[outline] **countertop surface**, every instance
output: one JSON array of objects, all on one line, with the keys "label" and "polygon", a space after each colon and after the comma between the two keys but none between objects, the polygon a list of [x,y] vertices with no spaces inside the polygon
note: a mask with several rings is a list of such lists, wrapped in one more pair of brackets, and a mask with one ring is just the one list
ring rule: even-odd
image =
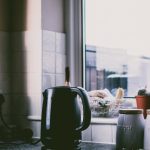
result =
[{"label": "countertop surface", "polygon": [[[0,150],[43,150],[42,146],[43,147],[41,143],[36,144],[36,145],[21,143],[17,142],[19,143],[0,143]],[[81,144],[81,150],[115,150],[115,145],[111,144],[94,143],[93,143],[83,142]],[[49,148],[48,150],[50,150]]]}]

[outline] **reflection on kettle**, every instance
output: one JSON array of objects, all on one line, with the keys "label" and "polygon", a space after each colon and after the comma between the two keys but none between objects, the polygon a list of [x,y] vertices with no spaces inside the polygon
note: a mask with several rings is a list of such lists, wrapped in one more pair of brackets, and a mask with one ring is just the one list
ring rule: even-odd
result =
[{"label": "reflection on kettle", "polygon": [[[53,149],[63,149],[67,150],[78,149],[81,139],[81,131],[85,130],[90,125],[91,117],[91,111],[89,105],[87,93],[83,88],[79,87],[75,87],[59,86],[61,87],[57,87],[46,89],[43,94],[44,99],[43,102],[42,114],[41,131],[41,139],[43,144],[47,147]],[[81,123],[81,112],[78,101],[77,96],[78,95],[79,95],[82,101],[83,109],[83,120]]]}]

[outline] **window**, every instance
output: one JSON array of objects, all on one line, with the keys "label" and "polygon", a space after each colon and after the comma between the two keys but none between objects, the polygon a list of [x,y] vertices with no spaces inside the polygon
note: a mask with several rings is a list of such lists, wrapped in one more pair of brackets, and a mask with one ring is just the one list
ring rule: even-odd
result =
[{"label": "window", "polygon": [[150,1],[134,0],[127,0],[123,1],[117,0],[84,0],[84,11],[85,13],[84,18],[85,22],[84,24],[85,48],[85,86],[87,90],[102,89],[106,88],[110,90],[112,94],[115,94],[117,88],[121,87],[125,89],[125,96],[135,96],[139,88],[143,88],[145,87],[150,88],[150,21],[149,17],[150,13],[149,4],[150,6]]}]

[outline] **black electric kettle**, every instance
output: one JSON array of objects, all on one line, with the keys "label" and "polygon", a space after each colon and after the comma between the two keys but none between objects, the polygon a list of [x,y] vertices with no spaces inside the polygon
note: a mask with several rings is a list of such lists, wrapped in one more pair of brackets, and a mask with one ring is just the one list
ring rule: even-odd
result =
[{"label": "black electric kettle", "polygon": [[[89,105],[87,92],[82,88],[81,87],[77,87],[59,86],[61,87],[57,87],[46,89],[43,93],[44,100],[43,101],[42,115],[41,126],[41,140],[44,145],[49,148],[56,149],[66,150],[70,150],[74,149],[78,147],[81,140],[81,131],[85,130],[90,125],[91,117],[91,111]],[[83,109],[83,116],[82,118],[81,111],[79,106],[79,102],[77,99],[77,95],[79,95],[82,101]]]}]

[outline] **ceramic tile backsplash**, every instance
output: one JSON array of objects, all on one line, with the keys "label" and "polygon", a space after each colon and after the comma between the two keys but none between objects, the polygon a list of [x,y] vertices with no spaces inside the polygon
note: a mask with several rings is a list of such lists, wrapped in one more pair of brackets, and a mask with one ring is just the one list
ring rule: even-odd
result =
[{"label": "ceramic tile backsplash", "polygon": [[92,141],[92,134],[91,131],[92,131],[91,127],[92,129],[91,124],[87,129],[82,132],[82,140],[85,141]]},{"label": "ceramic tile backsplash", "polygon": [[24,31],[22,32],[12,32],[11,35],[11,46],[12,50],[17,51],[40,51],[42,47],[41,39],[42,35],[41,31]]},{"label": "ceramic tile backsplash", "polygon": [[[37,31],[25,31],[21,32],[12,32],[11,35],[11,44],[12,56],[11,75],[10,73],[11,79],[11,89],[12,99],[13,103],[12,104],[13,108],[15,108],[14,112],[14,116],[19,115],[17,116],[20,117],[20,118],[24,116],[33,115],[40,115],[41,113],[41,98],[42,92],[41,94],[42,88],[42,59],[42,44],[41,33],[43,32]],[[23,125],[21,121],[15,117],[14,117],[14,121],[16,118],[17,122]],[[27,125],[27,121],[26,124],[24,125]]]},{"label": "ceramic tile backsplash", "polygon": [[55,67],[56,69],[55,60],[55,53],[53,52],[49,53],[51,52],[47,52],[43,51],[43,70],[42,68],[43,73],[55,73]]},{"label": "ceramic tile backsplash", "polygon": [[11,76],[12,82],[12,86],[11,84],[12,88],[13,89],[11,89],[13,94],[18,94],[27,93],[27,74],[25,73],[12,73]]},{"label": "ceramic tile backsplash", "polygon": [[33,94],[29,96],[30,101],[29,102],[29,115],[35,115],[36,113],[37,116],[41,116],[42,100],[43,96],[42,98],[42,93],[38,93],[40,94],[34,94],[36,95]]},{"label": "ceramic tile backsplash", "polygon": [[100,142],[98,141],[106,143],[111,141],[112,143],[112,138],[111,125],[102,125],[96,124],[98,125],[94,124],[96,125],[92,125],[92,141],[96,142]]},{"label": "ceramic tile backsplash", "polygon": [[63,74],[56,74],[56,86],[64,86],[65,79],[65,75]]},{"label": "ceramic tile backsplash", "polygon": [[[29,95],[23,94],[16,94],[12,96],[12,104],[11,104],[13,108],[15,108],[15,110],[11,113],[16,116],[19,115],[25,115],[23,116],[31,115],[35,115],[35,114],[40,116],[41,114],[41,95],[40,93],[38,94],[33,94]],[[15,107],[17,106],[18,106],[20,107]]]},{"label": "ceramic tile backsplash", "polygon": [[10,73],[11,69],[10,71],[11,56],[10,52],[11,52],[9,43],[10,41],[10,34],[8,32],[0,31],[0,93],[4,95],[5,101],[2,107],[3,108],[2,110],[5,120],[5,121],[9,123],[10,122],[11,106],[10,108],[11,104],[11,82]]},{"label": "ceramic tile backsplash", "polygon": [[25,42],[25,32],[13,32],[10,34],[11,40],[11,49],[15,51],[22,51],[26,49],[25,44],[24,40]]},{"label": "ceramic tile backsplash", "polygon": [[42,59],[41,52],[39,51],[27,51],[25,52],[26,54],[26,62],[27,72],[32,73],[41,73],[42,63],[41,57]]},{"label": "ceramic tile backsplash", "polygon": [[7,50],[3,51],[0,51],[0,73],[6,73],[10,72],[10,67],[11,59],[11,55],[9,51]]},{"label": "ceramic tile backsplash", "polygon": [[56,73],[65,73],[66,59],[66,55],[60,54],[57,53],[56,56]]},{"label": "ceramic tile backsplash", "polygon": [[[4,110],[5,115],[10,113],[12,118],[13,118],[15,123],[22,126],[25,125],[25,126],[29,125],[27,119],[27,115],[36,116],[41,115],[41,111],[42,91],[48,88],[58,85],[64,85],[65,76],[66,56],[66,37],[64,33],[57,33],[52,31],[42,30],[36,31],[24,31],[7,33],[3,32],[0,32],[0,92],[6,95],[6,102],[4,107],[5,111]],[[11,108],[15,108],[12,113],[11,112]],[[37,130],[37,124],[35,124],[36,128],[35,130]],[[34,132],[39,134],[38,131]]]},{"label": "ceramic tile backsplash", "polygon": [[56,78],[55,75],[56,74],[43,74],[42,83],[42,91],[43,91],[48,88],[53,87],[56,85],[55,82],[56,79],[54,78]]},{"label": "ceramic tile backsplash", "polygon": [[10,72],[10,53],[9,44],[8,44],[10,40],[10,34],[8,32],[4,32],[0,31],[0,73],[4,73],[8,72],[6,73]]},{"label": "ceramic tile backsplash", "polygon": [[5,101],[3,104],[3,108],[2,106],[3,110],[2,108],[3,111],[3,115],[7,115],[6,116],[11,114],[12,112],[12,110],[10,109],[12,105],[12,100],[11,102],[12,98],[11,95],[7,93],[5,95],[3,92],[3,94]]},{"label": "ceramic tile backsplash", "polygon": [[10,38],[10,34],[7,32],[0,31],[0,51],[4,51],[8,50],[9,46],[9,43],[8,45]]},{"label": "ceramic tile backsplash", "polygon": [[56,45],[54,44],[56,43],[55,36],[55,32],[50,31],[46,30],[43,30],[42,39],[42,47],[43,51],[51,51],[52,52],[53,51],[54,53]]},{"label": "ceramic tile backsplash", "polygon": [[57,53],[66,54],[66,37],[64,33],[56,33],[56,51]]},{"label": "ceramic tile backsplash", "polygon": [[26,79],[26,83],[27,85],[26,86],[28,95],[32,95],[33,93],[35,94],[38,93],[36,94],[41,93],[42,89],[42,86],[41,88],[42,83],[40,82],[42,82],[42,78],[40,72],[39,74],[37,73],[28,73],[26,77],[27,81]]},{"label": "ceramic tile backsplash", "polygon": [[47,30],[43,30],[43,39],[42,43],[43,51],[43,59],[42,68],[43,76],[42,87],[43,91],[44,89],[49,87],[56,86],[64,85],[65,75],[66,57],[66,37],[65,33],[61,33],[49,31]]},{"label": "ceramic tile backsplash", "polygon": [[11,91],[10,86],[11,81],[10,80],[10,60],[11,62],[10,57],[10,50],[9,48],[10,34],[7,32],[0,31],[0,93],[8,95],[10,92]]},{"label": "ceramic tile backsplash", "polygon": [[11,93],[12,90],[10,85],[11,81],[11,78],[9,73],[0,73],[0,93],[6,94]]},{"label": "ceramic tile backsplash", "polygon": [[20,73],[27,72],[27,57],[25,52],[19,51],[14,51],[12,54],[12,62],[13,62],[11,66],[11,72],[16,73]]},{"label": "ceramic tile backsplash", "polygon": [[30,106],[29,103],[30,105],[30,100],[31,100],[29,96],[25,94],[21,93],[23,94],[20,93],[18,94],[13,94],[12,97],[12,107],[15,108],[13,112],[11,113],[15,116],[20,116],[18,115],[23,116],[23,115],[26,116],[28,115],[30,110],[29,111]]}]

